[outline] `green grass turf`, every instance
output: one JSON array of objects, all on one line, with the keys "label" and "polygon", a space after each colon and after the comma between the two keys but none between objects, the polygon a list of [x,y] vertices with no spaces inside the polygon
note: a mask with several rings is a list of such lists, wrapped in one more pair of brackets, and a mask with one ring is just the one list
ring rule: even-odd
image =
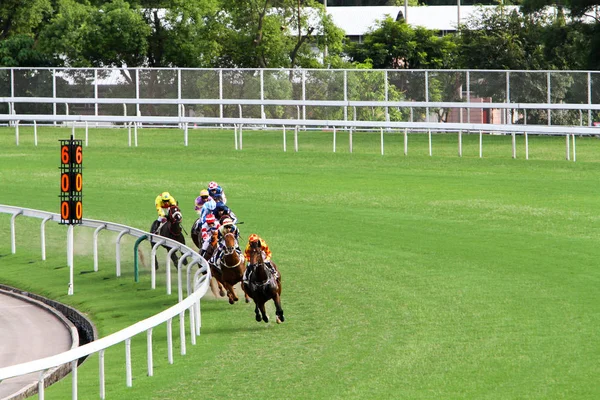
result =
[{"label": "green grass turf", "polygon": [[[478,158],[478,135],[464,135],[464,156],[459,159],[456,134],[433,135],[433,157],[428,157],[427,134],[409,134],[409,154],[403,155],[403,134],[385,134],[385,156],[380,155],[379,133],[354,133],[354,154],[348,154],[348,135],[338,131],[337,153],[332,152],[332,132],[299,132],[299,152],[293,152],[293,133],[287,132],[287,153],[282,151],[282,132],[244,131],[243,151],[235,151],[232,131],[190,130],[189,147],[183,147],[183,131],[140,129],[139,147],[127,147],[127,130],[90,130],[90,146],[84,149],[84,217],[112,221],[147,230],[155,215],[153,197],[167,189],[180,201],[187,226],[194,222],[193,200],[211,179],[223,185],[231,207],[240,218],[243,237],[255,231],[267,240],[283,275],[284,325],[274,325],[274,306],[268,308],[272,323],[255,323],[252,304],[230,305],[222,299],[206,298],[202,304],[202,335],[182,358],[175,337],[175,365],[166,363],[165,326],[154,329],[154,377],[146,377],[145,334],[133,340],[133,389],[125,386],[123,344],[106,352],[107,399],[531,399],[596,399],[600,397],[600,300],[598,186],[600,179],[600,139],[577,138],[577,163],[565,161],[565,139],[558,137],[530,137],[530,160],[525,161],[523,138],[518,136],[518,159],[511,159],[511,136],[484,136],[484,158]],[[48,261],[40,261],[38,219],[17,218],[17,255],[10,254],[9,216],[0,214],[0,281],[68,303],[89,314],[104,336],[174,304],[177,297],[164,295],[164,268],[159,272],[157,291],[149,290],[149,271],[143,269],[140,284],[133,283],[133,260],[125,258],[122,278],[114,277],[114,233],[101,233],[100,273],[92,273],[91,230],[76,229],[75,294],[67,297],[68,273],[65,250],[65,227],[48,224]],[[4,204],[58,212],[59,174],[59,139],[68,138],[71,129],[39,128],[39,145],[34,148],[32,128],[21,128],[20,146],[15,146],[14,129],[0,129],[0,177]],[[79,369],[79,399],[98,399],[97,355]],[[70,398],[71,383],[69,377],[48,389],[46,399]],[[123,254],[132,255],[133,239],[125,240]]]}]

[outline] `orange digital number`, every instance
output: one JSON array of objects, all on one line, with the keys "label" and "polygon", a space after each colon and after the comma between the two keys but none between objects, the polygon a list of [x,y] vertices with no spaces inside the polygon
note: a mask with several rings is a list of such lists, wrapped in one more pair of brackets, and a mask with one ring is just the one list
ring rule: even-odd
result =
[{"label": "orange digital number", "polygon": [[65,145],[61,147],[61,163],[64,164],[68,164],[70,161],[69,146]]},{"label": "orange digital number", "polygon": [[81,173],[77,173],[75,177],[75,191],[80,192],[82,191],[82,175]]},{"label": "orange digital number", "polygon": [[69,202],[67,201],[62,201],[61,204],[61,218],[64,220],[69,220],[70,215],[70,211]]},{"label": "orange digital number", "polygon": [[77,146],[76,148],[75,159],[76,164],[81,164],[82,162],[82,148],[81,146]]},{"label": "orange digital number", "polygon": [[62,174],[61,175],[61,191],[64,192],[69,192],[70,188],[70,178],[69,174],[65,173],[64,173]]},{"label": "orange digital number", "polygon": [[83,202],[80,201],[76,202],[76,209],[75,211],[77,221],[82,219],[82,203]]}]

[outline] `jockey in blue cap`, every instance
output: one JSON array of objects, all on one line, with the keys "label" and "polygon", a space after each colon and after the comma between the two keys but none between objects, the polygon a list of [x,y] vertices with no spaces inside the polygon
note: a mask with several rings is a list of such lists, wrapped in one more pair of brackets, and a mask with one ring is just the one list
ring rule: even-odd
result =
[{"label": "jockey in blue cap", "polygon": [[220,201],[224,203],[225,204],[227,203],[227,199],[223,190],[220,185],[216,182],[215,181],[211,181],[208,186],[208,191],[210,196],[216,201]]},{"label": "jockey in blue cap", "polygon": [[238,220],[236,216],[231,210],[231,209],[222,202],[218,201],[216,204],[215,208],[213,211],[213,213],[217,219],[217,220],[221,221],[223,218],[228,216],[233,220],[234,224],[237,224]]}]

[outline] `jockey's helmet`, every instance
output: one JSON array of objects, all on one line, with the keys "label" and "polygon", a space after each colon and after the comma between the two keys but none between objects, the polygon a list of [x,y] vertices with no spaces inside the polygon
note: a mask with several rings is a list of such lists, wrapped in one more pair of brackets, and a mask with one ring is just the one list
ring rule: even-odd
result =
[{"label": "jockey's helmet", "polygon": [[229,226],[233,226],[233,220],[230,218],[225,218],[223,221],[222,225],[225,227]]},{"label": "jockey's helmet", "polygon": [[209,194],[207,190],[205,189],[204,189],[200,191],[200,197],[206,198],[209,197]]},{"label": "jockey's helmet", "polygon": [[171,200],[171,196],[170,193],[166,192],[164,192],[161,194],[161,198],[163,202],[169,202]]},{"label": "jockey's helmet", "polygon": [[206,222],[209,224],[214,224],[216,220],[214,215],[212,214],[208,214],[206,218]]},{"label": "jockey's helmet", "polygon": [[251,234],[249,237],[249,243],[252,243],[257,242],[261,239],[260,238],[257,234]]},{"label": "jockey's helmet", "polygon": [[213,181],[211,181],[208,186],[208,189],[211,190],[217,189],[218,187],[219,186],[217,182]]}]

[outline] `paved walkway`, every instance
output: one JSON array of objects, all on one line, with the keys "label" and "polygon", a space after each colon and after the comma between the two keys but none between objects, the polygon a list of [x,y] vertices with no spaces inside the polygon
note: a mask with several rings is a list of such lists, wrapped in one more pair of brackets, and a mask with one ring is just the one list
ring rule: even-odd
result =
[{"label": "paved walkway", "polygon": [[[26,301],[13,297],[0,290],[0,368],[61,353],[71,349],[71,333],[62,321],[44,308]],[[0,399],[6,398],[19,391],[33,382],[38,382],[39,373],[34,373],[25,376],[13,378],[0,382]]]}]

